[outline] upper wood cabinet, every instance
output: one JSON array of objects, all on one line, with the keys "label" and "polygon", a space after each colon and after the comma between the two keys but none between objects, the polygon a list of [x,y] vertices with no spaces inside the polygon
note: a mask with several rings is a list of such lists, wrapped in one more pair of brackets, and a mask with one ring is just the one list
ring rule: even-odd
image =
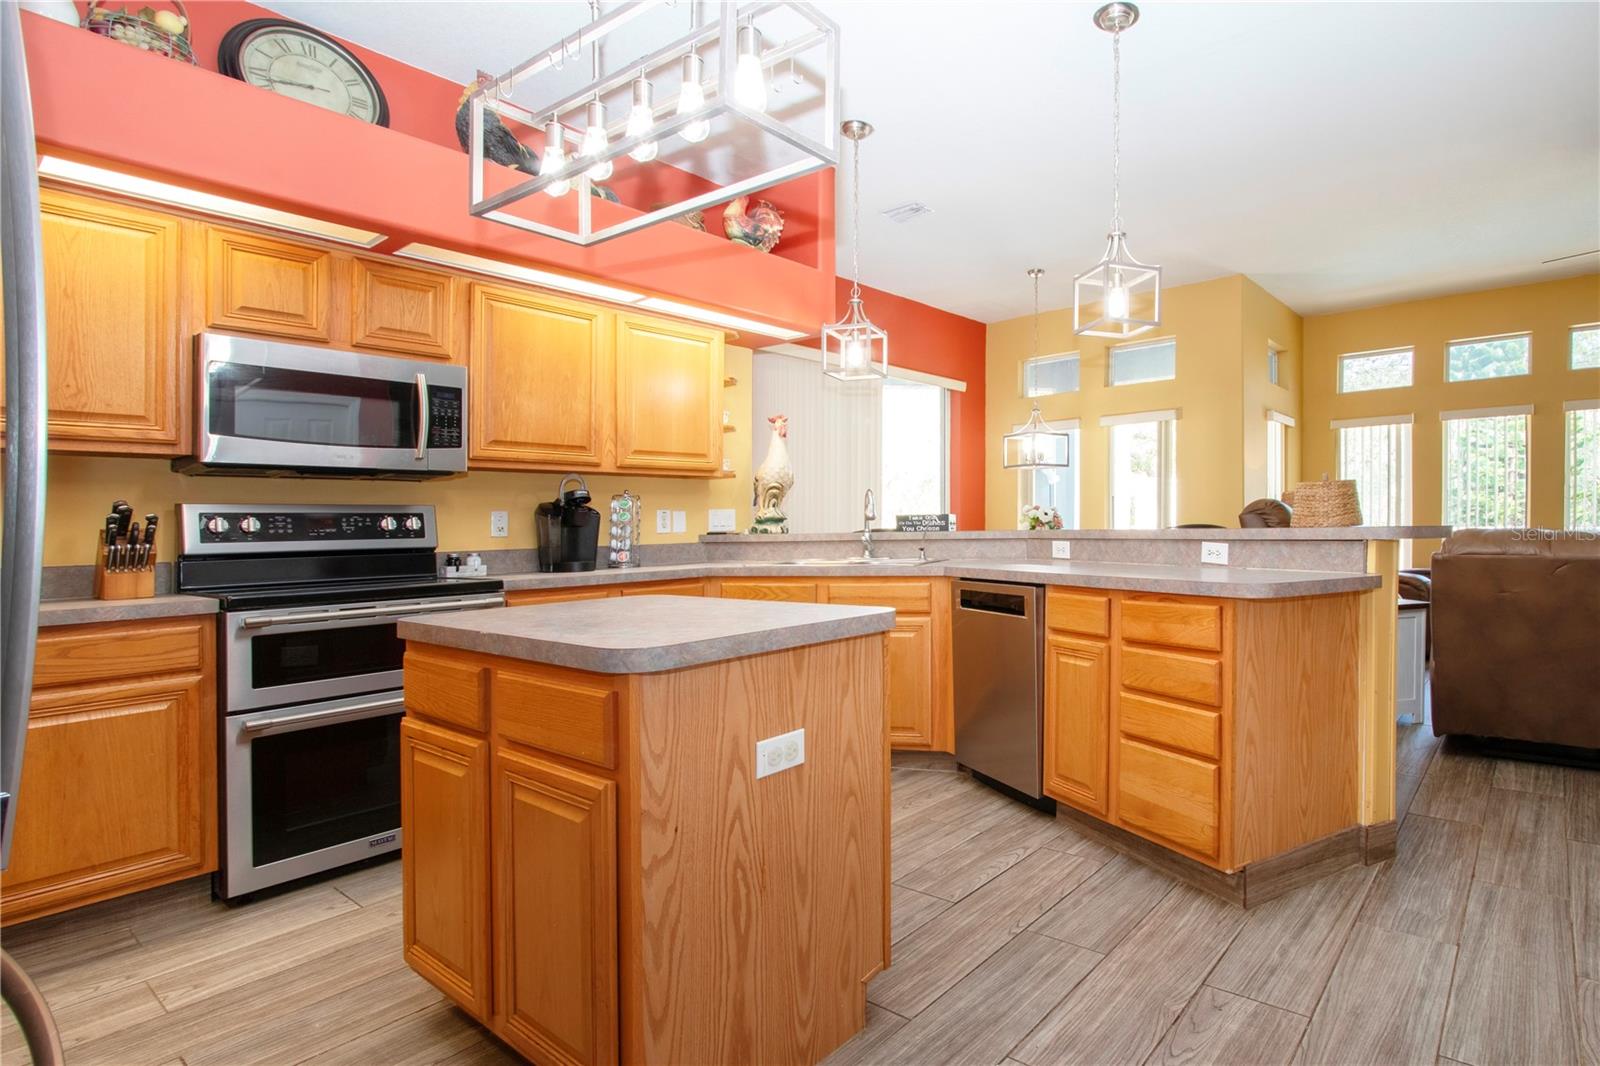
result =
[{"label": "upper wood cabinet", "polygon": [[724,346],[723,334],[716,331],[623,313],[616,319],[616,462],[620,469],[715,472],[721,467]]},{"label": "upper wood cabinet", "polygon": [[354,347],[449,359],[455,346],[457,290],[464,284],[449,276],[378,261],[354,259],[351,268],[351,342]]},{"label": "upper wood cabinet", "polygon": [[172,456],[184,453],[186,440],[184,406],[189,356],[180,333],[180,221],[174,217],[50,189],[40,190],[48,347],[49,433],[51,450]]},{"label": "upper wood cabinet", "polygon": [[475,283],[472,290],[472,336],[469,356],[470,460],[480,467],[598,467],[605,461],[611,386],[611,341],[607,311],[591,306],[526,291]]},{"label": "upper wood cabinet", "polygon": [[1046,794],[1100,816],[1107,812],[1110,714],[1110,659],[1108,642],[1067,637],[1051,632],[1045,641],[1045,702],[1043,787]]},{"label": "upper wood cabinet", "polygon": [[209,227],[207,233],[206,284],[206,321],[209,327],[325,342],[331,339],[334,264],[332,252],[321,248],[282,241],[251,233]]}]

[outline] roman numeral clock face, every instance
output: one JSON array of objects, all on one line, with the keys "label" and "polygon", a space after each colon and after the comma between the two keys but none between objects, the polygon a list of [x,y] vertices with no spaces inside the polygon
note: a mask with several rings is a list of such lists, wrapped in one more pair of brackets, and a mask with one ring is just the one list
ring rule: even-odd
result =
[{"label": "roman numeral clock face", "polygon": [[262,89],[375,124],[388,125],[388,107],[374,76],[356,57],[338,43],[309,28],[281,20],[263,19],[242,23],[228,32],[219,51],[219,70]]}]

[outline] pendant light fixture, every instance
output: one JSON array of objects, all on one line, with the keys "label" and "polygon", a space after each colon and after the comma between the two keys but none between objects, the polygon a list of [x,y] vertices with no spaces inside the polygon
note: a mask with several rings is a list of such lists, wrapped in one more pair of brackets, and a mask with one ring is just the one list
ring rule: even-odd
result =
[{"label": "pendant light fixture", "polygon": [[859,282],[860,214],[860,142],[874,131],[870,124],[860,120],[847,120],[841,124],[840,133],[853,143],[852,166],[852,286],[846,314],[839,322],[824,327],[821,333],[822,367],[826,375],[845,381],[888,377],[888,338],[886,332],[872,323],[863,311]]},{"label": "pendant light fixture", "polygon": [[1095,26],[1113,35],[1113,205],[1107,249],[1101,261],[1088,271],[1074,276],[1074,330],[1075,334],[1122,339],[1142,334],[1160,324],[1161,267],[1138,262],[1128,250],[1120,212],[1120,34],[1139,20],[1139,9],[1132,3],[1114,2],[1101,7],[1094,15]]},{"label": "pendant light fixture", "polygon": [[[1003,466],[1007,469],[1032,469],[1070,466],[1070,433],[1052,428],[1043,418],[1036,400],[1026,425],[1003,436],[1002,447]],[[1035,359],[1038,355],[1039,295],[1039,279],[1045,271],[1041,268],[1030,268],[1027,273],[1033,281],[1034,297],[1032,354]]]}]

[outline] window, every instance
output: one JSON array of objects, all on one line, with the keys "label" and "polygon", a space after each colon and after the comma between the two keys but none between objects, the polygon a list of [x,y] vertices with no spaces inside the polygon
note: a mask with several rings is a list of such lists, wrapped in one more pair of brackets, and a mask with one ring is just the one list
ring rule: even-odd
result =
[{"label": "window", "polygon": [[1267,417],[1266,496],[1273,499],[1281,499],[1285,488],[1287,461],[1287,430],[1295,424],[1293,418],[1280,412],[1268,410]]},{"label": "window", "polygon": [[1174,379],[1176,375],[1176,341],[1168,339],[1159,341],[1115,347],[1110,350],[1109,384],[1113,386]]},{"label": "window", "polygon": [[1066,430],[1070,433],[1069,451],[1071,466],[1019,470],[1018,522],[1020,527],[1020,509],[1032,503],[1054,508],[1060,514],[1064,529],[1079,529],[1079,479],[1080,459],[1079,444],[1080,434],[1075,422],[1056,421],[1051,424],[1056,428]]},{"label": "window", "polygon": [[1035,397],[1079,391],[1079,358],[1077,352],[1057,355],[1041,356],[1027,360],[1024,364],[1024,396]]},{"label": "window", "polygon": [[1112,529],[1156,529],[1170,526],[1176,510],[1175,489],[1175,428],[1177,411],[1104,417],[1101,424],[1110,428],[1110,524]]},{"label": "window", "polygon": [[1565,470],[1566,474],[1564,526],[1569,529],[1600,529],[1600,401],[1568,401],[1565,413]]},{"label": "window", "polygon": [[1532,407],[1444,412],[1444,522],[1456,527],[1507,528],[1527,525],[1528,465],[1528,425]]},{"label": "window", "polygon": [[934,384],[890,378],[882,383],[882,419],[880,523],[890,527],[898,514],[934,514],[947,512],[948,403],[946,390]]},{"label": "window", "polygon": [[1280,384],[1280,350],[1269,345],[1267,353],[1267,375],[1269,383],[1275,385]]},{"label": "window", "polygon": [[1453,382],[1523,375],[1530,373],[1531,338],[1528,333],[1450,342],[1447,346],[1447,380]]},{"label": "window", "polygon": [[1573,328],[1570,333],[1569,348],[1569,365],[1571,369],[1589,369],[1600,368],[1600,325],[1587,325]]},{"label": "window", "polygon": [[1355,480],[1363,524],[1371,525],[1407,525],[1411,519],[1411,416],[1352,420],[1332,423],[1338,434],[1338,478]]},{"label": "window", "polygon": [[1413,351],[1410,347],[1344,355],[1339,358],[1337,387],[1339,392],[1345,393],[1404,387],[1409,387],[1413,382]]}]

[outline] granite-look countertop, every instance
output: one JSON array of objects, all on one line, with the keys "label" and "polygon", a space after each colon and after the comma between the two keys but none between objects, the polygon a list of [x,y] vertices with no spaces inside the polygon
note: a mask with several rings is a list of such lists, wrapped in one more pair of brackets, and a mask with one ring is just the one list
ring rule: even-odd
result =
[{"label": "granite-look countertop", "polygon": [[949,577],[1243,599],[1271,599],[1361,591],[1381,586],[1377,575],[1342,572],[1102,562],[1056,562],[955,560],[914,565],[800,565],[771,562],[697,563],[573,573],[499,574],[507,591],[617,585],[677,579],[716,578],[854,578]]},{"label": "granite-look countertop", "polygon": [[80,599],[46,600],[41,602],[39,612],[39,627],[213,614],[219,610],[219,600],[205,596],[172,594],[136,599],[116,600]]},{"label": "granite-look countertop", "polygon": [[[1344,540],[1359,541],[1417,539],[1443,539],[1450,534],[1452,527],[1447,525],[1409,525],[1397,526],[1288,527],[1268,528],[1183,528],[1157,530],[1072,529],[1068,530],[986,530],[946,532],[901,532],[893,530],[873,530],[873,540],[909,540],[914,541],[1023,539],[1050,540],[1290,540],[1313,541]],[[703,534],[698,538],[702,544],[734,543],[796,543],[842,541],[859,544],[861,535],[857,532],[835,533],[773,534]]]},{"label": "granite-look countertop", "polygon": [[492,608],[400,619],[397,634],[407,640],[606,674],[652,673],[888,631],[894,624],[893,608],[769,602],[646,595],[517,607]]}]

